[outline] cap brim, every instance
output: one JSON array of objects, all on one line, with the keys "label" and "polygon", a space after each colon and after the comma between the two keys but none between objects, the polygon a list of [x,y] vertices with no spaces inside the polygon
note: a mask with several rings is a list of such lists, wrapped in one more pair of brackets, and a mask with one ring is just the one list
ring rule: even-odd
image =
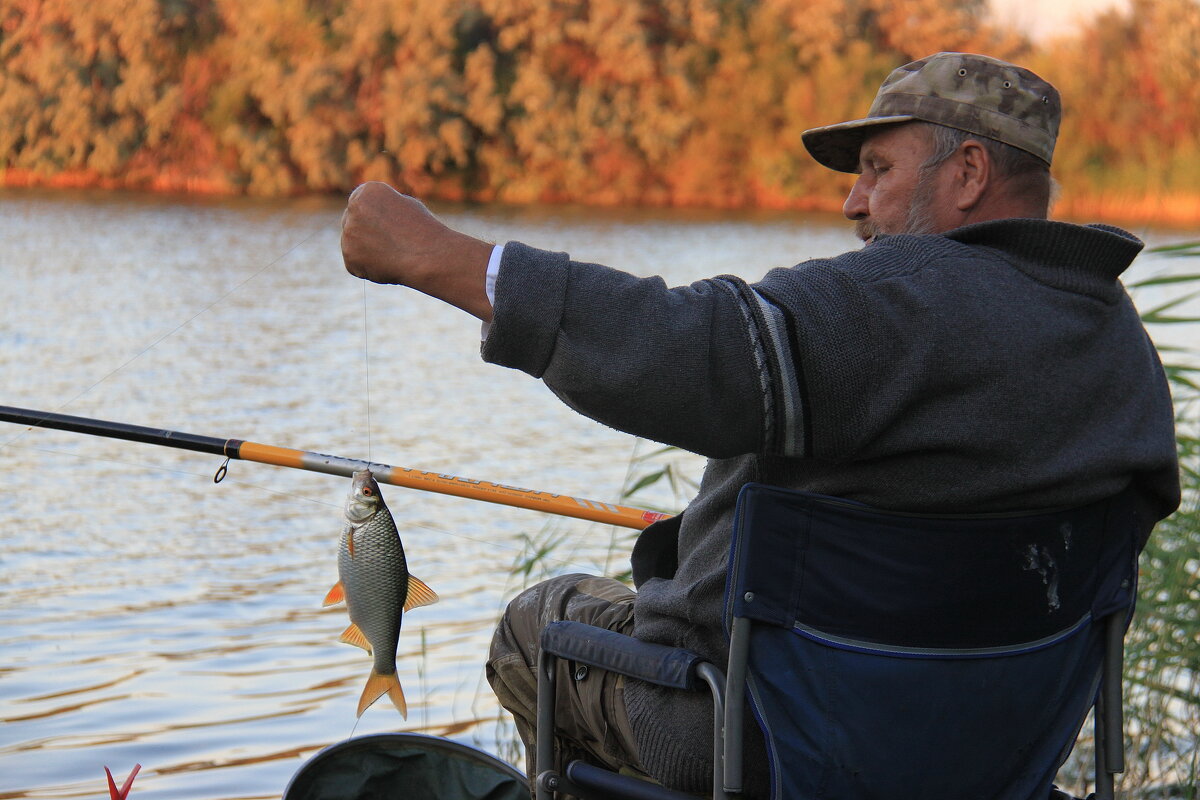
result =
[{"label": "cap brim", "polygon": [[837,171],[856,174],[860,171],[859,160],[859,151],[868,132],[877,127],[912,121],[917,118],[911,115],[897,115],[884,117],[871,117],[807,130],[802,135],[802,142],[810,154],[818,163]]}]

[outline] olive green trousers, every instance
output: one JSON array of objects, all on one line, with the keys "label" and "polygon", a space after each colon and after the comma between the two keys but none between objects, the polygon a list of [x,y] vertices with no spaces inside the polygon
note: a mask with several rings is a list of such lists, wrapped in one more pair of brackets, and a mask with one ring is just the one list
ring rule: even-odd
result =
[{"label": "olive green trousers", "polygon": [[[494,633],[486,669],[487,678],[502,706],[513,714],[516,727],[525,747],[527,772],[532,787],[540,767],[535,763],[537,667],[541,630],[552,621],[572,620],[632,635],[634,591],[614,579],[575,574],[549,579],[522,592],[508,606]],[[637,748],[624,703],[624,677],[563,659],[556,661],[556,769],[561,770],[569,760],[579,759],[614,770],[644,772],[637,756]]]}]

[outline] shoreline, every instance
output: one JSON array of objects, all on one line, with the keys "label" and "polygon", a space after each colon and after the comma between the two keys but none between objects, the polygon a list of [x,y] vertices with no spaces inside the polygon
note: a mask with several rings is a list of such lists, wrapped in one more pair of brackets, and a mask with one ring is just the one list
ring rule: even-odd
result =
[{"label": "shoreline", "polygon": [[[168,172],[151,176],[104,177],[84,170],[45,175],[26,169],[0,168],[0,188],[24,189],[128,191],[162,195],[179,195],[218,198],[296,199],[306,197],[344,196],[345,192],[295,192],[285,195],[256,195],[242,190],[224,177],[175,174]],[[1075,222],[1092,222],[1100,220],[1123,226],[1151,225],[1164,228],[1189,229],[1200,228],[1200,191],[1188,193],[1176,192],[1153,195],[1147,193],[1104,191],[1088,194],[1073,194],[1065,191],[1052,208],[1051,218]],[[566,203],[583,207],[609,208],[620,206],[631,208],[744,211],[788,211],[841,214],[841,198],[814,197],[782,198],[775,196],[763,202],[735,204],[721,201],[680,203],[665,202],[589,203],[580,198],[554,198],[528,202],[501,201],[504,205],[525,206]],[[462,191],[434,191],[421,194],[422,199],[434,202],[496,202],[493,191],[485,190],[477,193],[478,197],[465,197]]]}]

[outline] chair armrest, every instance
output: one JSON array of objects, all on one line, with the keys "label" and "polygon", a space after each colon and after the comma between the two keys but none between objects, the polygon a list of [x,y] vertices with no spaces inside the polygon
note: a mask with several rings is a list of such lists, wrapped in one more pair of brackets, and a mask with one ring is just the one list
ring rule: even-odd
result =
[{"label": "chair armrest", "polygon": [[644,642],[616,632],[572,621],[556,621],[543,628],[541,645],[543,650],[554,655],[667,687],[691,690],[696,687],[696,666],[705,661],[700,655],[688,650]]},{"label": "chair armrest", "polygon": [[[536,779],[536,797],[540,800],[550,797],[561,788],[569,791],[582,785],[600,792],[597,796],[612,796],[619,782],[623,790],[629,788],[624,777],[602,775],[603,771],[572,763],[567,771],[579,784],[544,767],[554,761],[555,659],[562,658],[671,688],[693,690],[700,680],[709,687],[713,697],[715,726],[713,748],[714,768],[713,799],[725,800],[729,796],[723,787],[725,731],[721,722],[725,717],[725,674],[701,656],[689,650],[644,642],[616,632],[573,621],[550,622],[542,631],[538,667],[537,736],[536,749],[539,774]],[[660,787],[635,781],[638,791],[627,796],[672,800],[682,796]],[[740,775],[740,743],[734,773]]]}]

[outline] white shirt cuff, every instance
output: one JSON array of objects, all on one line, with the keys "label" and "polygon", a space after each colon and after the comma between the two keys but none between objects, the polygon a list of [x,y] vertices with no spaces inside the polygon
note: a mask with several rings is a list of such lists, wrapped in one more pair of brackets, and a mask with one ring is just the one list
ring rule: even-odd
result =
[{"label": "white shirt cuff", "polygon": [[[489,302],[494,308],[495,302],[495,289],[503,253],[504,245],[496,245],[493,249],[490,256],[485,279],[485,291]],[[485,321],[481,326],[481,340],[486,340],[492,324]]]}]

